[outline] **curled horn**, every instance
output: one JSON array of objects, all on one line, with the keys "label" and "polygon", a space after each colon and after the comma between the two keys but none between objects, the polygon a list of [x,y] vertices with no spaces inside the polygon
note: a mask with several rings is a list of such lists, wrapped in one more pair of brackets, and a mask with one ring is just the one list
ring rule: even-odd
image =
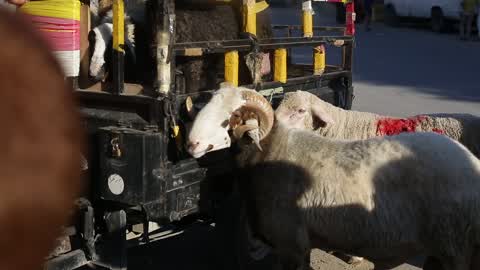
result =
[{"label": "curled horn", "polygon": [[233,130],[233,134],[236,139],[241,139],[239,138],[243,137],[244,133],[255,129],[258,129],[258,125],[244,124],[246,125],[241,125],[236,128]]},{"label": "curled horn", "polygon": [[257,127],[248,131],[247,132],[248,136],[252,139],[255,144],[260,151],[264,151],[263,150],[260,144],[260,138],[258,124],[258,120],[256,119],[250,119],[246,121],[246,124],[252,126],[253,126]]},{"label": "curled horn", "polygon": [[244,109],[255,113],[258,118],[258,136],[259,140],[264,139],[268,135],[271,130],[273,126],[274,120],[274,112],[270,104],[262,95],[257,92],[253,90],[246,89],[242,89],[241,91],[243,99],[247,102],[245,104],[243,107]]}]

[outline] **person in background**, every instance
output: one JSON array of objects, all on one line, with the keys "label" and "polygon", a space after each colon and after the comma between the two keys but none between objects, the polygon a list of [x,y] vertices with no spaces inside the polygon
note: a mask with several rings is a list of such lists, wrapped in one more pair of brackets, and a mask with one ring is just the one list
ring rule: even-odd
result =
[{"label": "person in background", "polygon": [[374,0],[364,0],[363,5],[364,3],[365,21],[365,29],[366,31],[370,31],[371,29],[371,20],[373,12],[373,6]]},{"label": "person in background", "polygon": [[477,24],[478,38],[480,41],[480,1],[478,1],[477,6]]},{"label": "person in background", "polygon": [[466,40],[470,39],[472,28],[473,21],[477,8],[478,3],[479,5],[479,0],[465,0],[461,1],[462,9],[460,24],[460,39],[462,40]]}]

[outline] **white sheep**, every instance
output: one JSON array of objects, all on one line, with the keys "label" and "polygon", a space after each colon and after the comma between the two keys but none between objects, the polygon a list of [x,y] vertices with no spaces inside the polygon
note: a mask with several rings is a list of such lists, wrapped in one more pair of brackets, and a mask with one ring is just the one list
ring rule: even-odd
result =
[{"label": "white sheep", "polygon": [[468,114],[439,114],[419,115],[407,118],[397,118],[388,116],[384,116],[372,113],[346,110],[336,107],[314,95],[308,92],[302,91],[286,93],[284,98],[276,110],[276,114],[290,127],[313,130],[317,133],[328,138],[341,139],[364,139],[386,135],[393,135],[405,132],[411,132],[428,131],[440,133],[458,141],[468,148],[473,154],[480,158],[480,117]]},{"label": "white sheep", "polygon": [[[463,144],[478,157],[480,157],[480,118],[469,114],[442,114],[420,115],[407,118],[397,118],[388,116],[384,116],[372,113],[346,110],[336,107],[314,95],[308,92],[301,91],[287,93],[276,111],[277,115],[283,119],[287,125],[291,127],[312,130],[321,135],[326,137],[340,139],[365,139],[378,136],[389,135],[393,135],[406,132],[431,131],[444,134],[454,139],[459,141]],[[349,263],[357,263],[361,261],[361,258],[355,257],[347,257]]]},{"label": "white sheep", "polygon": [[247,200],[255,209],[251,216],[254,226],[253,231],[271,245],[283,264],[291,269],[308,269],[310,248],[337,250],[369,259],[378,265],[398,265],[409,257],[423,253],[439,260],[444,269],[465,270],[478,268],[470,263],[480,263],[480,161],[463,146],[450,138],[430,132],[398,135],[355,141],[327,139],[312,132],[289,128],[280,121],[274,121],[274,112],[267,100],[256,92],[248,89],[226,87],[217,91],[206,105],[197,115],[188,138],[188,152],[197,159],[209,152],[230,147],[229,129],[241,141],[245,140],[242,134],[248,134],[263,150],[247,147],[239,159],[249,177],[241,182],[247,186]]}]

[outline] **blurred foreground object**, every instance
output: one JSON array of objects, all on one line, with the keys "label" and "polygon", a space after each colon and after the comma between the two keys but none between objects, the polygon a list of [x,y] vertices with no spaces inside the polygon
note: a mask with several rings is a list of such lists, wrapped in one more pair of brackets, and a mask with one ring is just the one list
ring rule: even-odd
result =
[{"label": "blurred foreground object", "polygon": [[13,269],[20,270],[41,269],[44,259],[55,245],[55,238],[61,233],[61,226],[67,222],[75,198],[80,192],[80,153],[83,142],[80,131],[79,118],[76,114],[72,91],[66,86],[61,69],[49,51],[47,46],[39,36],[23,18],[0,9],[0,34],[3,44],[0,50],[0,121],[3,126],[0,136],[0,217],[0,230],[4,234],[0,243],[0,269]]}]

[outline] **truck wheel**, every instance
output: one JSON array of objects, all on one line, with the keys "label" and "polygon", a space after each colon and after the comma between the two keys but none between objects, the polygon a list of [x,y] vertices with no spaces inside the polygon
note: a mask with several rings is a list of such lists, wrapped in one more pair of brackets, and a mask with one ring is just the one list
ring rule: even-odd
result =
[{"label": "truck wheel", "polygon": [[386,25],[393,27],[398,27],[399,23],[399,19],[396,12],[395,7],[392,5],[390,4],[386,6],[384,12],[384,20]]},{"label": "truck wheel", "polygon": [[242,201],[238,193],[228,196],[219,208],[216,225],[219,240],[219,251],[222,256],[222,269],[240,270],[261,269],[271,269],[275,261],[273,254],[266,249],[260,243],[260,248],[252,248],[247,216],[246,206]]},{"label": "truck wheel", "polygon": [[445,18],[444,18],[442,10],[440,8],[436,7],[437,8],[433,8],[431,14],[431,25],[432,31],[437,32],[443,32],[445,28]]},{"label": "truck wheel", "polygon": [[270,269],[273,264],[274,264],[275,260],[274,256],[267,246],[263,243],[253,240],[248,224],[246,209],[241,209],[239,216],[237,231],[236,235],[237,239],[236,241],[238,244],[235,251],[236,255],[236,259],[237,265],[233,267],[238,270],[257,269]]}]

